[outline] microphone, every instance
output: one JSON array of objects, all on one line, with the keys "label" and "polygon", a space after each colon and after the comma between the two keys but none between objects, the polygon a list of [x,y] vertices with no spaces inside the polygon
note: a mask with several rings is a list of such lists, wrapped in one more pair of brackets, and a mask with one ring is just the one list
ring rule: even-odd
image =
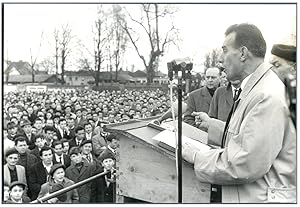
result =
[{"label": "microphone", "polygon": [[[169,109],[167,109],[169,110],[165,112],[162,116],[157,119],[153,121],[154,123],[159,125],[161,122],[169,118],[172,118],[172,112],[171,108]],[[176,118],[178,115],[178,102],[174,102],[172,106],[174,107],[174,111]],[[182,103],[182,114],[186,112],[187,110],[187,104],[183,102]]]}]

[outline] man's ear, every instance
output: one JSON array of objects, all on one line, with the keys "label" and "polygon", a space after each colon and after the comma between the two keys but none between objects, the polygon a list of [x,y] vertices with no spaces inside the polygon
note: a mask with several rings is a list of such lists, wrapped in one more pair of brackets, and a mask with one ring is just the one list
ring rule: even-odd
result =
[{"label": "man's ear", "polygon": [[240,58],[241,62],[243,62],[247,59],[249,55],[249,51],[247,47],[243,46],[240,48]]}]

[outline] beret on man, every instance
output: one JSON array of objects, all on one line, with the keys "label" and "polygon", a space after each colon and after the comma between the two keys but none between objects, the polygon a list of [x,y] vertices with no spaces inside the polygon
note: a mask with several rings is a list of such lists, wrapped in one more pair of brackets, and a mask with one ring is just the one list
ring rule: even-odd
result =
[{"label": "beret on man", "polygon": [[19,185],[17,186],[22,186],[24,191],[26,187],[26,184],[23,182],[19,181],[15,181],[11,183],[9,187],[9,190],[11,190],[14,186]]},{"label": "beret on man", "polygon": [[59,164],[54,164],[51,168],[49,174],[52,178],[54,173],[57,169],[61,168],[65,169],[65,166],[63,164],[57,163]]},{"label": "beret on man", "polygon": [[278,44],[274,44],[271,51],[272,54],[282,58],[289,61],[296,62],[296,47],[291,45]]},{"label": "beret on man", "polygon": [[84,146],[86,144],[91,143],[92,145],[92,140],[85,140],[81,142],[80,147]]},{"label": "beret on man", "polygon": [[29,120],[25,119],[26,120],[21,120],[20,125],[22,127],[26,126],[27,125],[31,125],[31,122]]},{"label": "beret on man", "polygon": [[104,152],[100,154],[99,158],[98,158],[101,164],[105,159],[111,159],[116,160],[115,155],[109,152],[105,152],[104,150]]},{"label": "beret on man", "polygon": [[19,153],[15,148],[11,148],[7,150],[5,154],[5,157],[7,157],[12,154],[19,154]]},{"label": "beret on man", "polygon": [[9,122],[7,125],[7,129],[11,129],[18,126],[16,124],[15,122]]},{"label": "beret on man", "polygon": [[81,153],[81,149],[80,151],[79,147],[73,147],[70,149],[69,156],[72,156],[73,154],[77,154]]}]

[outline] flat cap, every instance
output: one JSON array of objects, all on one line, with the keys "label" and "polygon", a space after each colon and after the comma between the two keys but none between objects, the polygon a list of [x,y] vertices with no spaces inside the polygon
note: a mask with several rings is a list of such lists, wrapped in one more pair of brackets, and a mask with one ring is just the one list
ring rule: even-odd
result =
[{"label": "flat cap", "polygon": [[7,157],[12,154],[19,154],[19,152],[14,148],[10,148],[6,151],[5,156],[6,157]]},{"label": "flat cap", "polygon": [[115,155],[112,153],[105,151],[101,153],[98,159],[100,162],[101,163],[106,159],[111,159],[116,160]]},{"label": "flat cap", "polygon": [[272,54],[282,58],[289,61],[296,62],[296,47],[291,45],[278,44],[274,44],[271,51]]},{"label": "flat cap", "polygon": [[80,145],[80,147],[84,146],[86,144],[91,143],[92,145],[92,140],[83,140]]},{"label": "flat cap", "polygon": [[21,120],[20,125],[22,127],[26,126],[27,125],[31,125],[31,122],[29,120],[25,119],[23,120]]},{"label": "flat cap", "polygon": [[24,191],[27,185],[23,182],[19,181],[15,181],[11,183],[9,187],[9,191],[10,190],[15,186],[18,185],[23,187],[23,189]]},{"label": "flat cap", "polygon": [[59,163],[57,164],[52,165],[52,166],[49,173],[49,174],[52,178],[54,173],[57,169],[61,168],[65,169],[65,166],[62,164]]}]

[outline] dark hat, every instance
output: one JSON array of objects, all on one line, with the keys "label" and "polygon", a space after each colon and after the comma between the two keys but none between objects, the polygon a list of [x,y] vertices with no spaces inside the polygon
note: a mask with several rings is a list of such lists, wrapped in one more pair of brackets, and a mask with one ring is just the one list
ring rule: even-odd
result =
[{"label": "dark hat", "polygon": [[6,151],[5,156],[6,157],[7,157],[12,154],[19,154],[19,152],[14,148],[10,148]]},{"label": "dark hat", "polygon": [[52,166],[49,173],[49,174],[52,178],[54,173],[57,169],[61,168],[65,169],[65,166],[62,164],[59,163],[57,164],[52,165]]},{"label": "dark hat", "polygon": [[296,47],[291,45],[278,44],[274,44],[271,51],[272,54],[282,58],[289,61],[296,62]]},{"label": "dark hat", "polygon": [[104,151],[104,152],[100,154],[99,158],[98,158],[101,164],[105,159],[110,159],[108,158],[115,160],[116,160],[115,155],[113,153],[107,152]]},{"label": "dark hat", "polygon": [[92,145],[92,140],[83,140],[80,145],[80,147],[84,146],[86,144],[91,143]]},{"label": "dark hat", "polygon": [[81,150],[77,147],[73,147],[70,149],[69,156],[72,156],[72,154],[77,154],[81,153]]},{"label": "dark hat", "polygon": [[24,191],[27,185],[23,182],[19,181],[15,181],[11,183],[9,187],[9,190],[11,190],[14,186],[19,185],[17,186],[22,186]]},{"label": "dark hat", "polygon": [[[51,185],[51,189],[50,187],[49,193],[53,193],[60,190],[64,188],[63,184],[59,183],[54,183]],[[67,200],[67,193],[63,193],[56,197],[59,201],[63,202]]]},{"label": "dark hat", "polygon": [[22,127],[26,126],[27,125],[31,125],[31,122],[29,120],[25,119],[26,120],[21,120],[20,125]]},{"label": "dark hat", "polygon": [[18,126],[16,124],[15,122],[9,122],[7,125],[7,129],[11,129]]}]

